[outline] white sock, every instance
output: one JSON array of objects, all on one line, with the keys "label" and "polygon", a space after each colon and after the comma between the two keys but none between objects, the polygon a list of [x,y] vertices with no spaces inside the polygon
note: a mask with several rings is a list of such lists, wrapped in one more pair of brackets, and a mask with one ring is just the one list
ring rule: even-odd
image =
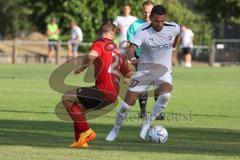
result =
[{"label": "white sock", "polygon": [[147,119],[146,124],[148,124],[150,126],[152,122],[153,121],[154,121],[159,114],[164,111],[164,110],[167,106],[168,102],[171,97],[171,93],[164,93],[160,95],[159,96],[152,109],[152,111],[149,118]]},{"label": "white sock", "polygon": [[192,67],[192,64],[191,63],[187,63],[186,62],[185,67]]},{"label": "white sock", "polygon": [[127,103],[123,102],[119,108],[117,109],[117,113],[115,122],[114,127],[115,129],[119,129],[121,127],[122,123],[126,116],[128,111],[131,109],[131,105],[130,107]]}]

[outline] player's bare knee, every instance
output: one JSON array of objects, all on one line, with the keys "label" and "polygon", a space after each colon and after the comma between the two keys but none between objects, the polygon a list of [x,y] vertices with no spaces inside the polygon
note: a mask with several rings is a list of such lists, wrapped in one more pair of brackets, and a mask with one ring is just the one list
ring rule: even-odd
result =
[{"label": "player's bare knee", "polygon": [[161,95],[162,93],[166,93],[171,92],[173,88],[172,84],[166,83],[164,83],[160,85],[156,88],[155,93],[155,95]]},{"label": "player's bare knee", "polygon": [[141,93],[133,92],[128,90],[126,95],[124,99],[124,102],[131,106],[133,106],[135,103],[140,94]]},{"label": "player's bare knee", "polygon": [[66,106],[68,106],[69,103],[71,103],[75,102],[75,94],[74,96],[72,92],[66,92],[62,97],[62,103]]},{"label": "player's bare knee", "polygon": [[126,95],[124,99],[124,102],[129,105],[132,106],[134,105],[137,98],[130,96],[132,97],[130,97]]}]

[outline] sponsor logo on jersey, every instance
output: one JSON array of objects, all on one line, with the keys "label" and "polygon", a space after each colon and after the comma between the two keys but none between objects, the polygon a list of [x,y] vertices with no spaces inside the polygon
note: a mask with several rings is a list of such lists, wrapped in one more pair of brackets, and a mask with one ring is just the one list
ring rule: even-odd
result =
[{"label": "sponsor logo on jersey", "polygon": [[148,46],[152,49],[165,50],[170,49],[172,46],[172,44],[170,43],[166,44],[160,45],[154,45],[154,46],[152,45]]}]

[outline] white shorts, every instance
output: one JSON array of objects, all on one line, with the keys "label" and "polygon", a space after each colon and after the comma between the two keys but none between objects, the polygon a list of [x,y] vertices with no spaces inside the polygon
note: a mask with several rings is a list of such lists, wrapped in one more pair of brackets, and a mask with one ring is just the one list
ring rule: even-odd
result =
[{"label": "white shorts", "polygon": [[155,88],[163,83],[168,83],[172,85],[173,82],[171,72],[167,70],[158,71],[160,70],[158,70],[157,74],[153,72],[150,70],[145,70],[141,69],[137,71],[131,80],[131,83],[128,90],[139,93],[142,93],[147,91],[150,85],[154,85],[152,86],[155,87]]}]

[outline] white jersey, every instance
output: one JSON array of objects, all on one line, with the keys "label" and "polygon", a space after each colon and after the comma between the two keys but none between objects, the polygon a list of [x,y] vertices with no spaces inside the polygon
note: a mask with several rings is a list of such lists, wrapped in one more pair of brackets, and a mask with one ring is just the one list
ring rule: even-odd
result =
[{"label": "white jersey", "polygon": [[181,38],[181,43],[182,41],[181,46],[184,48],[188,47],[191,48],[193,47],[193,38],[194,34],[193,34],[192,30],[191,30],[187,28],[186,29],[186,30],[181,32],[180,36]]},{"label": "white jersey", "polygon": [[114,24],[118,27],[120,28],[119,39],[119,43],[123,41],[126,41],[127,39],[127,31],[129,27],[133,22],[137,20],[137,18],[133,16],[129,15],[131,16],[117,16],[115,20],[113,21],[113,25]]},{"label": "white jersey", "polygon": [[83,34],[81,28],[78,26],[74,26],[71,30],[71,40],[74,41],[82,42],[83,38]]},{"label": "white jersey", "polygon": [[180,29],[179,25],[173,22],[169,23],[165,21],[164,26],[162,30],[158,32],[154,30],[151,26],[150,22],[145,22],[139,29],[133,37],[131,41],[134,44],[141,48],[142,51],[140,57],[139,56],[140,61],[140,65],[146,63],[150,63],[159,64],[163,66],[167,67],[168,71],[171,72],[172,64],[172,60],[171,62],[172,56],[172,46],[174,42],[176,36],[180,34]]}]

